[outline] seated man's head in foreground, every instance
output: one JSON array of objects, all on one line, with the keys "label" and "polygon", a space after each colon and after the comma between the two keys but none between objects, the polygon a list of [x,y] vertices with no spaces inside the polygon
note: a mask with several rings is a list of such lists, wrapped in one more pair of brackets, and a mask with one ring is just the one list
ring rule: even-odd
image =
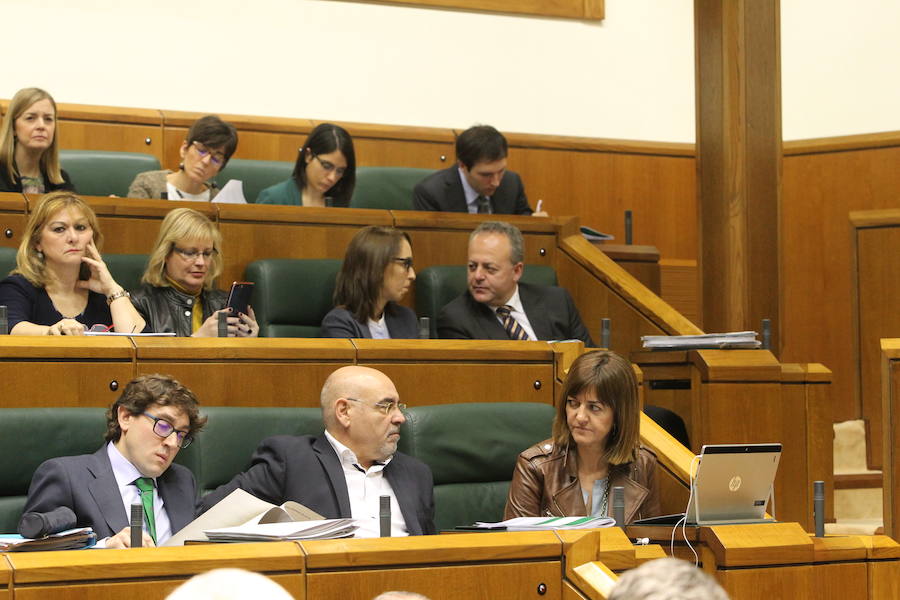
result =
[{"label": "seated man's head in foreground", "polygon": [[405,421],[397,390],[393,383],[386,375],[372,368],[357,366],[347,366],[337,370],[328,377],[321,391],[320,400],[326,430],[340,442],[353,451],[362,467],[369,468],[375,461],[382,462],[396,453],[400,435],[400,427]]},{"label": "seated man's head in foreground", "polygon": [[609,600],[729,600],[729,596],[713,578],[690,563],[682,560],[671,558],[664,558],[648,562],[623,574],[609,596]]},{"label": "seated man's head in foreground", "polygon": [[107,427],[106,440],[113,443],[122,455],[146,477],[158,477],[168,469],[180,449],[189,445],[195,435],[205,424],[206,418],[200,416],[197,399],[192,392],[170,376],[154,374],[141,376],[131,381],[107,412]]},{"label": "seated man's head in foreground", "polygon": [[165,600],[245,600],[249,598],[260,600],[293,600],[293,596],[281,586],[272,580],[260,574],[236,568],[224,568],[209,571],[195,576],[184,583],[167,596]]}]

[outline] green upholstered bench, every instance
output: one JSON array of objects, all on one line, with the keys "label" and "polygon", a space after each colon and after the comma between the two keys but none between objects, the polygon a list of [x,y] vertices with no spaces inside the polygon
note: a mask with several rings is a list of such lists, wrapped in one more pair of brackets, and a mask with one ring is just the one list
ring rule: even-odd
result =
[{"label": "green upholstered bench", "polygon": [[127,290],[134,291],[140,284],[140,280],[146,268],[148,260],[148,254],[104,254],[103,257],[111,274],[117,283]]},{"label": "green upholstered bench", "polygon": [[12,270],[16,267],[16,255],[17,249],[8,247],[0,247],[0,279],[5,278],[9,273]]},{"label": "green upholstered bench", "polygon": [[250,263],[245,270],[245,279],[256,283],[251,302],[260,326],[259,337],[318,337],[322,318],[334,307],[332,299],[336,276],[341,264],[339,259],[265,259]]},{"label": "green upholstered bench", "polygon": [[255,203],[261,191],[266,188],[291,178],[295,162],[237,159],[231,159],[225,168],[214,178],[221,189],[228,181],[233,179],[241,181],[244,196],[248,203]]},{"label": "green upholstered bench", "polygon": [[159,159],[153,155],[138,153],[90,150],[60,150],[59,155],[61,167],[66,170],[79,194],[93,196],[107,196],[111,194],[125,197],[132,182],[139,173],[161,169]]},{"label": "green upholstered bench", "polygon": [[417,458],[429,465],[434,476],[435,522],[438,531],[479,521],[498,521],[502,519],[510,481],[518,454],[532,445],[550,437],[554,408],[548,404],[530,403],[463,403],[461,404],[411,407],[406,414],[407,420],[401,430],[399,450]]},{"label": "green upholstered bench", "polygon": [[[437,318],[441,310],[445,305],[467,290],[467,267],[463,265],[439,265],[426,268],[417,273],[416,285],[416,311],[419,316],[425,316],[430,318],[431,338],[437,338]],[[557,286],[557,276],[554,268],[546,265],[531,265],[525,267],[521,278],[523,282],[540,285]]]},{"label": "green upholstered bench", "polygon": [[[549,437],[554,410],[550,405],[530,403],[464,403],[466,404],[411,407],[406,413],[407,422],[401,428],[400,450],[425,462],[433,470],[435,486],[436,523],[439,530],[479,520],[501,520],[509,484],[517,455],[532,444]],[[15,532],[34,470],[45,460],[53,457],[92,453],[102,446],[105,429],[105,408],[7,408],[0,410],[0,456],[5,457],[0,469],[0,532]],[[208,424],[192,445],[178,454],[175,461],[192,469],[202,494],[226,482],[250,465],[250,458],[261,440],[272,435],[321,435],[324,429],[320,409],[288,407],[229,407],[203,406],[201,412],[209,417]]]},{"label": "green upholstered bench", "polygon": [[0,455],[2,462],[0,469],[0,533],[14,533],[17,529],[33,473],[42,462],[53,457],[93,453],[102,446],[105,432],[105,410],[101,408],[0,408]]},{"label": "green upholstered bench", "polygon": [[416,184],[429,175],[433,173],[433,169],[401,167],[358,167],[356,174],[356,183],[353,196],[350,203],[351,208],[393,209],[398,210],[413,210],[413,190]]}]

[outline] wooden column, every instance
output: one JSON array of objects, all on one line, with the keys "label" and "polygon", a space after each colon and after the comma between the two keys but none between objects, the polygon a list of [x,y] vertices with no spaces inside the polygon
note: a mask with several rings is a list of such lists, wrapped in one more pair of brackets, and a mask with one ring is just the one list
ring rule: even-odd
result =
[{"label": "wooden column", "polygon": [[780,70],[780,0],[695,0],[698,198],[700,226],[700,262],[702,286],[702,328],[709,332],[750,329],[758,330],[762,318],[773,319],[772,349],[778,355],[779,305],[779,208],[782,152]]}]

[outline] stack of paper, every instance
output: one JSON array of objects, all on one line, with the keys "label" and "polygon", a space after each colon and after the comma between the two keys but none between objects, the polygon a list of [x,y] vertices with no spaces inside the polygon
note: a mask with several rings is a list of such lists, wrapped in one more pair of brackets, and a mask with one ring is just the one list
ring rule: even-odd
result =
[{"label": "stack of paper", "polygon": [[238,541],[242,542],[257,541],[277,541],[327,539],[350,537],[358,527],[351,519],[327,519],[311,521],[252,524],[203,531],[210,541]]},{"label": "stack of paper", "polygon": [[4,552],[19,551],[35,551],[80,549],[93,545],[96,541],[96,535],[90,527],[67,530],[41,538],[34,539],[24,538],[19,535],[0,535],[0,551]]},{"label": "stack of paper", "polygon": [[519,517],[495,523],[481,522],[476,522],[474,527],[488,529],[496,529],[505,527],[507,531],[527,531],[569,529],[585,529],[605,527],[611,527],[615,525],[614,519],[607,517],[583,517]]},{"label": "stack of paper", "polygon": [[741,332],[719,333],[696,335],[666,336],[642,336],[643,348],[648,349],[675,350],[714,348],[759,348],[762,344],[756,339],[757,331],[743,331]]}]

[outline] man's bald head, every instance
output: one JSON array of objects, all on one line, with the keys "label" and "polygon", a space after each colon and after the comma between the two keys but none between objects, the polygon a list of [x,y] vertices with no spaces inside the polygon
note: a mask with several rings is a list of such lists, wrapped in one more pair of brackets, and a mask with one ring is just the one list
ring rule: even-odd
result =
[{"label": "man's bald head", "polygon": [[406,420],[399,408],[399,396],[393,382],[383,373],[375,369],[355,365],[340,368],[330,375],[323,386],[320,396],[323,418],[326,429],[332,436],[355,453],[361,465],[367,468],[372,462],[385,460],[396,452],[400,426]]}]

